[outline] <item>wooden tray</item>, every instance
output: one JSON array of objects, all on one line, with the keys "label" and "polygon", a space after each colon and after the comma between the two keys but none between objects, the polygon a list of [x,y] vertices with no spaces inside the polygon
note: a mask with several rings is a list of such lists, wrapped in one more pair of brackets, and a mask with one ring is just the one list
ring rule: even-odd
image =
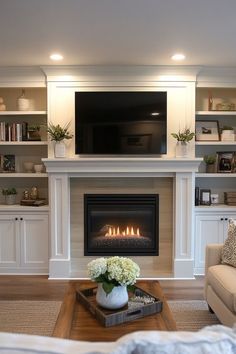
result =
[{"label": "wooden tray", "polygon": [[[156,313],[161,312],[163,304],[161,300],[150,294],[146,292],[140,288],[135,286],[134,289],[134,293],[129,293],[129,301],[127,305],[122,308],[118,310],[108,310],[103,308],[96,303],[96,294],[97,288],[95,287],[76,291],[76,297],[79,302],[85,306],[90,312],[103,326],[108,327],[120,324],[137,319]],[[152,299],[153,302],[146,304],[142,302],[142,298],[147,298],[147,297]],[[135,302],[131,300],[136,296],[136,300],[140,300],[140,302]]]}]

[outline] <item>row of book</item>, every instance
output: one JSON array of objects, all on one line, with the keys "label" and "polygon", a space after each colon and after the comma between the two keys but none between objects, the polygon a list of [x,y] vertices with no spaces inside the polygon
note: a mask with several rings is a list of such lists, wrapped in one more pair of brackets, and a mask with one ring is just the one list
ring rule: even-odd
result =
[{"label": "row of book", "polygon": [[236,192],[225,192],[224,195],[224,203],[228,205],[235,206],[236,204]]},{"label": "row of book", "polygon": [[36,130],[36,132],[31,130],[27,122],[17,123],[0,122],[0,141],[30,141],[34,140],[38,141],[41,140],[40,136]]}]

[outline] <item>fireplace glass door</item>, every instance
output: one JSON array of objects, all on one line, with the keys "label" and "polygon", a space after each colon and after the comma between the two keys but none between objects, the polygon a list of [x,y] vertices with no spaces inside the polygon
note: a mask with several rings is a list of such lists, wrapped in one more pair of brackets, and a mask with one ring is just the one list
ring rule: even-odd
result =
[{"label": "fireplace glass door", "polygon": [[119,255],[136,256],[140,255],[144,256],[159,255],[159,196],[151,194],[131,194],[118,195],[110,194],[84,194],[84,255],[98,255],[102,256],[111,255]]}]

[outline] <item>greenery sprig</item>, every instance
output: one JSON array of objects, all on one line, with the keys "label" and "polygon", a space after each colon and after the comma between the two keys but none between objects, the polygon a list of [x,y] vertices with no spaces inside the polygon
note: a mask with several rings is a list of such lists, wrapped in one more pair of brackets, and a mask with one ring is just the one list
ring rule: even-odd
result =
[{"label": "greenery sprig", "polygon": [[186,128],[182,131],[178,130],[180,131],[177,133],[171,133],[172,136],[176,139],[178,140],[176,141],[181,141],[187,143],[191,141],[195,135],[196,134],[189,129],[190,128]]},{"label": "greenery sprig", "polygon": [[63,127],[58,124],[56,125],[49,123],[47,130],[47,131],[49,134],[51,141],[57,141],[55,142],[61,141],[65,139],[70,139],[74,136],[69,131],[70,122]]},{"label": "greenery sprig", "polygon": [[2,189],[2,194],[6,196],[7,195],[13,195],[17,194],[17,192],[15,188],[14,187],[12,188]]}]

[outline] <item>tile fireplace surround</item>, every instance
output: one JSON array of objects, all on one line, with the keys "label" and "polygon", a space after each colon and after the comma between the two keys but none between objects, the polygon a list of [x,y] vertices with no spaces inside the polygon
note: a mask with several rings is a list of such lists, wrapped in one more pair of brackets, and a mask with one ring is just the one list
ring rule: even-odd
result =
[{"label": "tile fireplace surround", "polygon": [[71,232],[70,197],[70,178],[101,178],[106,177],[113,178],[145,178],[150,177],[154,178],[163,177],[173,178],[173,218],[173,272],[174,278],[193,278],[194,252],[194,220],[193,216],[194,200],[194,176],[202,159],[196,158],[188,158],[184,159],[172,158],[152,158],[148,157],[136,158],[94,158],[77,157],[66,159],[42,159],[45,165],[49,176],[49,187],[50,193],[49,197],[50,209],[50,221],[51,253],[49,263],[49,278],[71,278],[70,236]]}]

